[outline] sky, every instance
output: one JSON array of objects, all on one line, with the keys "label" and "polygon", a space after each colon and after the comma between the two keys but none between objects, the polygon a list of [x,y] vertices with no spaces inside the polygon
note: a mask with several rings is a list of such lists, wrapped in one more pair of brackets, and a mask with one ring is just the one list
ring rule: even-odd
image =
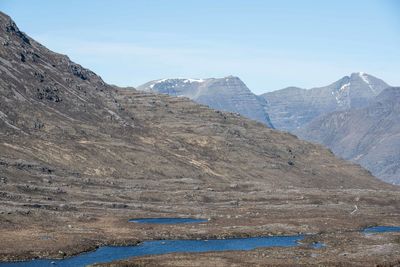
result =
[{"label": "sky", "polygon": [[326,1],[304,0],[300,1],[290,0],[134,0],[0,0],[0,10],[11,16],[21,30],[53,51],[68,55],[72,60],[96,72],[107,82],[121,86],[137,86],[151,80],[177,77],[198,78],[221,77],[232,75],[240,77],[252,91],[258,94],[291,86],[308,88],[326,85],[354,72],[362,71],[380,78],[392,85],[400,85],[400,0],[334,0]]}]

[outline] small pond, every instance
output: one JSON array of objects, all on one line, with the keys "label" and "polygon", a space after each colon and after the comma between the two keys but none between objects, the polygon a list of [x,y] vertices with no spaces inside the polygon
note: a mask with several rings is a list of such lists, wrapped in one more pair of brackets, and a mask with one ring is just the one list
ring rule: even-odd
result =
[{"label": "small pond", "polygon": [[374,227],[369,227],[364,229],[363,232],[366,233],[377,233],[394,232],[400,232],[400,226],[372,226]]}]

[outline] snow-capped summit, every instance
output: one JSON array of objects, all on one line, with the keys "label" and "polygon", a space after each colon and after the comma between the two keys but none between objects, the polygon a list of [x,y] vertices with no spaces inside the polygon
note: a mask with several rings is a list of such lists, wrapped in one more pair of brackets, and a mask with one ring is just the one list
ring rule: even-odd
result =
[{"label": "snow-capped summit", "polygon": [[145,84],[139,87],[144,87],[143,90],[152,91],[154,87],[162,87],[166,84],[171,87],[174,88],[174,87],[178,87],[183,84],[197,83],[201,83],[205,81],[204,79],[196,79],[188,78],[190,79],[182,78],[172,78],[174,79],[164,78],[166,79],[161,79],[152,81]]},{"label": "snow-capped summit", "polygon": [[237,76],[228,76],[221,78],[195,79],[184,78],[164,79],[152,81],[138,87],[137,88],[138,90],[155,92],[172,95],[173,96],[182,96],[187,97],[197,102],[219,110],[238,113],[248,118],[256,120],[265,124],[270,127],[273,127],[265,110],[266,101],[262,98],[253,94],[243,82]]},{"label": "snow-capped summit", "polygon": [[279,90],[261,95],[268,100],[267,112],[270,116],[272,122],[276,128],[289,131],[293,131],[309,122],[315,118],[321,115],[329,112],[354,108],[361,108],[367,106],[372,98],[376,96],[390,86],[383,81],[364,72],[357,72],[344,77],[337,81],[327,86],[308,89],[295,88],[290,90],[286,89]]}]

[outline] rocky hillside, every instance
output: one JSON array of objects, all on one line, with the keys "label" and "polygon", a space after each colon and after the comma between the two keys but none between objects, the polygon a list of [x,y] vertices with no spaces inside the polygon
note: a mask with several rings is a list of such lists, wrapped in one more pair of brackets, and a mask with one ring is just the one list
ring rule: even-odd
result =
[{"label": "rocky hillside", "polygon": [[263,123],[270,127],[272,127],[269,117],[265,110],[266,105],[266,101],[262,98],[253,94],[243,82],[237,77],[230,76],[224,78],[214,79],[216,78],[206,79],[165,79],[152,81],[138,87],[139,90],[167,94],[174,96],[182,96],[187,97],[197,102],[218,110],[238,113],[246,117]]},{"label": "rocky hillside", "polygon": [[260,124],[231,113],[222,113],[194,103],[187,99],[122,89],[106,85],[99,76],[71,61],[65,56],[50,51],[21,32],[7,16],[1,14],[0,81],[0,125],[1,173],[9,182],[6,189],[10,192],[17,190],[18,186],[30,180],[39,182],[38,178],[52,174],[67,183],[79,183],[85,179],[92,179],[106,183],[116,179],[137,183],[146,188],[164,185],[166,190],[172,185],[168,181],[173,178],[189,177],[217,187],[230,182],[256,181],[280,187],[289,185],[307,187],[335,188],[339,186],[345,187],[368,188],[382,185],[361,168],[336,158],[328,151],[319,146],[302,141],[291,135],[272,130]]},{"label": "rocky hillside", "polygon": [[384,81],[365,73],[353,73],[327,86],[309,89],[308,90],[295,87],[291,87],[263,94],[262,96],[268,100],[268,104],[266,110],[275,128],[287,131],[292,131],[301,127],[320,115],[336,111],[344,110],[352,108],[359,108],[367,106],[370,100],[389,86]]},{"label": "rocky hillside", "polygon": [[[0,260],[30,259],[36,257],[65,257],[106,244],[134,244],[138,241],[153,239],[202,238],[316,232],[359,228],[366,224],[393,223],[398,221],[399,207],[397,189],[380,181],[358,165],[337,158],[328,150],[319,145],[300,140],[295,136],[268,128],[263,124],[235,114],[213,110],[187,99],[114,87],[105,83],[94,73],[71,61],[65,56],[50,51],[20,31],[9,17],[0,12]],[[141,225],[128,222],[129,218],[146,217],[188,217],[208,218],[208,223],[193,225]],[[355,202],[361,208],[354,211]]]},{"label": "rocky hillside", "polygon": [[318,118],[296,132],[302,138],[320,143],[332,149],[335,154],[349,160],[359,163],[379,178],[388,182],[400,184],[400,88],[387,88],[376,97],[371,102],[367,107],[359,109],[352,109],[347,111],[335,112]]},{"label": "rocky hillside", "polygon": [[[78,183],[82,178],[105,179],[130,179],[151,186],[156,180],[158,186],[172,178],[190,177],[216,184],[228,182],[257,180],[276,186],[290,185],[312,187],[356,187],[362,188],[381,185],[378,181],[356,166],[337,159],[328,151],[319,146],[302,141],[291,135],[278,132],[234,114],[216,111],[194,103],[187,99],[122,89],[106,85],[99,76],[71,61],[65,56],[50,51],[21,32],[9,18],[2,13],[1,20],[0,79],[1,127],[1,172],[10,182],[8,186],[16,186],[32,175],[42,175],[41,170],[47,170],[51,173],[69,177]],[[27,174],[21,177],[21,170]]]}]

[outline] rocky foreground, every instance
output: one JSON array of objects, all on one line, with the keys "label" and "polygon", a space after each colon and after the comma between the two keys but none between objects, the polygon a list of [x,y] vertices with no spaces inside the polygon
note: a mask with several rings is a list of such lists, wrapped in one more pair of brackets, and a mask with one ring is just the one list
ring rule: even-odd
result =
[{"label": "rocky foreground", "polygon": [[[348,235],[340,232],[375,224],[396,225],[400,220],[400,189],[381,182],[359,166],[337,158],[328,150],[234,114],[216,111],[194,103],[187,99],[147,93],[107,85],[94,73],[70,61],[67,57],[50,51],[20,31],[9,17],[0,12],[0,260],[17,260],[35,257],[65,257],[92,249],[103,244],[135,244],[141,240],[168,238],[200,238],[302,233],[326,233],[320,236],[328,245],[318,257],[319,261],[335,264],[341,262],[341,258],[331,258],[341,251],[350,256],[348,262],[384,263],[398,261],[400,245],[396,233],[368,240],[359,233]],[[297,258],[287,261],[287,249],[271,249],[247,252],[215,254],[215,265],[228,265],[232,261],[262,264],[292,264]],[[152,226],[129,223],[128,219],[138,217],[201,217],[210,219],[208,223],[195,225]],[[161,257],[171,264],[176,265],[187,260],[191,263],[214,259],[203,254],[160,256],[143,259],[143,263],[156,264]],[[309,263],[315,262],[315,258],[305,252],[303,248],[296,248],[292,252]],[[347,246],[349,238],[355,242],[361,239],[355,252]],[[269,250],[274,256],[268,260]]]}]

